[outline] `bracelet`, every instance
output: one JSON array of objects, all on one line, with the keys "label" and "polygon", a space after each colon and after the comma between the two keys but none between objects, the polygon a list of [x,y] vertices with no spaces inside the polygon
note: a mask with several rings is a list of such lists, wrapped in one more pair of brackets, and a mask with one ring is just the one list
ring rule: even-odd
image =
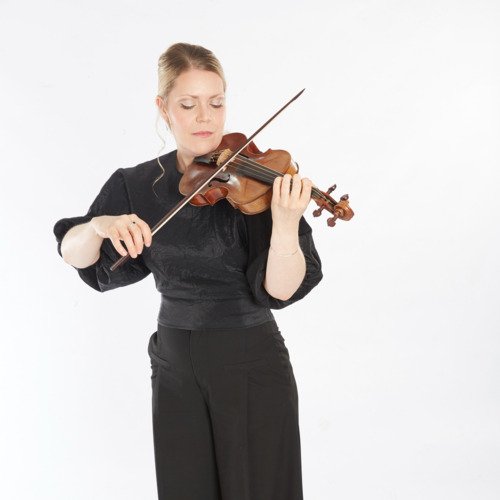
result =
[{"label": "bracelet", "polygon": [[297,254],[298,251],[300,247],[297,248],[293,253],[285,254],[281,254],[275,251],[271,245],[270,249],[274,254],[280,257],[290,257],[296,254]]}]

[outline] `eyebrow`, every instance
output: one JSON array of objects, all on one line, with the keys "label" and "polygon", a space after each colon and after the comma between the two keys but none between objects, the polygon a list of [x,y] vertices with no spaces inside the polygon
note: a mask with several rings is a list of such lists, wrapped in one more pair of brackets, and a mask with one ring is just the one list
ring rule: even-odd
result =
[{"label": "eyebrow", "polygon": [[[185,94],[187,95],[183,95],[179,96],[180,99],[185,98],[187,97],[196,99],[200,97],[197,95],[193,95]],[[208,97],[211,99],[218,97],[225,97],[225,94],[220,93]]]}]

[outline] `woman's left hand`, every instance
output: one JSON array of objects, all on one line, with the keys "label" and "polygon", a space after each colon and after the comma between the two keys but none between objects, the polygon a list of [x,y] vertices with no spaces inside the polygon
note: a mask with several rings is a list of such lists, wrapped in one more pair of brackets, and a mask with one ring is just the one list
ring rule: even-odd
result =
[{"label": "woman's left hand", "polygon": [[286,173],[283,177],[277,177],[274,182],[273,187],[273,195],[271,205],[274,228],[286,231],[291,230],[296,231],[301,217],[305,211],[311,199],[312,181],[307,178],[301,179],[300,175],[296,174],[292,176]]},{"label": "woman's left hand", "polygon": [[293,177],[287,173],[283,178],[279,177],[275,179],[273,187],[273,195],[271,206],[273,223],[264,286],[270,295],[281,300],[288,300],[295,292],[303,280],[306,270],[305,258],[300,248],[298,232],[300,220],[311,199],[312,182],[308,179],[302,179],[297,173]]}]

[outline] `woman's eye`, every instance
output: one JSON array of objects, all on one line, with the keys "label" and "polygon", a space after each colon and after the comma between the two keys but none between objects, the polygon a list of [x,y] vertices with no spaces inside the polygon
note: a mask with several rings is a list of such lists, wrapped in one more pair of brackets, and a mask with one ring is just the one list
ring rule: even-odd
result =
[{"label": "woman's eye", "polygon": [[212,107],[215,108],[222,108],[223,106],[223,104],[222,103],[216,104],[217,103],[212,103]]},{"label": "woman's eye", "polygon": [[187,110],[195,108],[194,107],[194,105],[190,105],[182,103],[181,102],[181,106],[182,108]]}]

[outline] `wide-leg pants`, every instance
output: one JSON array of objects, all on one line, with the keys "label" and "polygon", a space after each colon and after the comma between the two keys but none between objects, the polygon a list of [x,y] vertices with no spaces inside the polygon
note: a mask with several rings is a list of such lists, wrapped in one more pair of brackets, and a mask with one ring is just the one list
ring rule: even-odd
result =
[{"label": "wide-leg pants", "polygon": [[275,321],[244,329],[204,330],[194,331],[161,327],[151,337],[148,349],[152,367],[152,399],[155,460],[159,500],[303,500],[297,389],[287,349]]}]

